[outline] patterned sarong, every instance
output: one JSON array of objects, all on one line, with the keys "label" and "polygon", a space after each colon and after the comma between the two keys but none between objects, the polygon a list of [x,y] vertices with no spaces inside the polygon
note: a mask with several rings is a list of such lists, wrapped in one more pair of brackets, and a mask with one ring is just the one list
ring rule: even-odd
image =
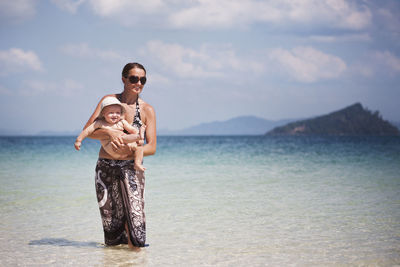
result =
[{"label": "patterned sarong", "polygon": [[99,158],[96,167],[96,191],[104,232],[105,244],[109,245],[128,244],[127,234],[125,228],[125,224],[127,221],[131,243],[135,246],[140,247],[145,246],[146,231],[145,226],[144,201],[144,183],[145,181],[144,172],[134,170],[134,160],[116,160]]}]

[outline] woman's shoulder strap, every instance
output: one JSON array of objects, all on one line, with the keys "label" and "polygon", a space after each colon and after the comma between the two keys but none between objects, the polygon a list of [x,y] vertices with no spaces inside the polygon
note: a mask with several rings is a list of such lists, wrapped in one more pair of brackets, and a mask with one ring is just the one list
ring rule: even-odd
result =
[{"label": "woman's shoulder strap", "polygon": [[122,93],[117,93],[119,94],[115,94],[116,97],[121,103],[122,99]]}]

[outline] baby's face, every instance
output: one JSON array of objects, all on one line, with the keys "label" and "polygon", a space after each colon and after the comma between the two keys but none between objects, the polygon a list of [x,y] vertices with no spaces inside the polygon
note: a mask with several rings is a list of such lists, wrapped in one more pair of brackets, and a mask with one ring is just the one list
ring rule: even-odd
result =
[{"label": "baby's face", "polygon": [[112,105],[105,107],[103,110],[103,114],[104,118],[108,123],[113,124],[117,123],[121,118],[121,107],[118,105]]}]

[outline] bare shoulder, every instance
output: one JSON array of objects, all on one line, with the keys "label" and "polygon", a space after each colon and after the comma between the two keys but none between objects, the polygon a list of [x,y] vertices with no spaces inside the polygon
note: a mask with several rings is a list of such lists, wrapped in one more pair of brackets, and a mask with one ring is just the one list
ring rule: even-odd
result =
[{"label": "bare shoulder", "polygon": [[155,111],[153,107],[151,105],[146,102],[142,100],[142,101],[139,102],[141,113],[141,118],[144,123],[147,127],[151,124],[155,123]]},{"label": "bare shoulder", "polygon": [[141,109],[145,113],[149,115],[154,115],[155,111],[153,107],[148,103],[142,100],[143,101],[139,102]]}]

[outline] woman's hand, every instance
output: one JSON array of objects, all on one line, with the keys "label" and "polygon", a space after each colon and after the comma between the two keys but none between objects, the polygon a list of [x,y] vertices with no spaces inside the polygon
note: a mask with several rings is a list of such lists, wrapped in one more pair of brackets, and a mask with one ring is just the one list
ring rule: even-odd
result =
[{"label": "woman's hand", "polygon": [[109,131],[110,141],[114,151],[115,152],[119,154],[128,154],[128,155],[132,153],[132,151],[128,145],[129,141],[128,143],[127,140],[125,140],[128,135],[121,135],[121,132],[119,131]]},{"label": "woman's hand", "polygon": [[119,154],[131,154],[132,152],[129,146],[123,142],[122,137],[120,137],[113,140],[111,143],[112,146],[114,151]]},{"label": "woman's hand", "polygon": [[113,143],[117,145],[120,145],[124,143],[124,140],[122,138],[123,134],[122,136],[121,131],[115,130],[113,130],[105,129],[111,143]]}]

